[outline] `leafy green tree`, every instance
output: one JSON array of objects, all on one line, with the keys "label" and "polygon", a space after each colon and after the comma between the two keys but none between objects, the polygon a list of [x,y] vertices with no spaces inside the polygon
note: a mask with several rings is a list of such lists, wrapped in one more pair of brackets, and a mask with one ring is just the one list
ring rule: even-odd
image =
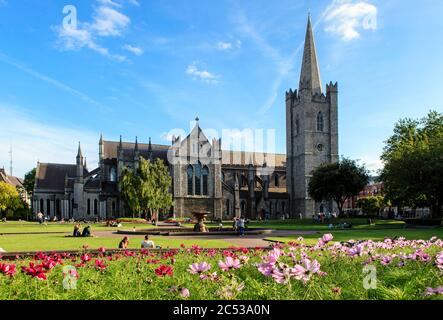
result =
[{"label": "leafy green tree", "polygon": [[34,191],[35,180],[36,176],[36,168],[33,168],[32,170],[25,174],[25,176],[23,184],[25,189],[28,194],[32,195]]},{"label": "leafy green tree", "polygon": [[355,161],[346,158],[342,158],[339,162],[331,164],[325,164],[320,166],[312,172],[312,176],[309,182],[308,189],[310,195],[315,201],[332,200],[336,202],[340,214],[343,214],[343,207],[346,200],[358,194],[369,182],[369,175],[367,169],[363,166],[358,165]]},{"label": "leafy green tree", "polygon": [[436,218],[442,218],[443,194],[443,114],[431,110],[425,118],[419,120],[409,119],[402,119],[395,125],[394,133],[386,142],[381,158],[385,164],[380,173],[380,179],[383,183],[387,198],[395,205],[400,207],[405,206],[414,208],[428,206],[431,210],[432,216]]},{"label": "leafy green tree", "polygon": [[158,221],[158,215],[161,210],[169,210],[173,203],[171,191],[172,181],[167,168],[161,159],[158,159],[153,163],[141,157],[138,169],[136,173],[126,167],[122,173],[122,177],[120,180],[120,186],[123,198],[126,204],[133,214],[133,217],[137,216],[140,217],[142,212],[145,217],[149,217]]},{"label": "leafy green tree", "polygon": [[121,194],[124,201],[127,207],[131,212],[133,218],[140,217],[141,208],[140,204],[139,189],[138,190],[139,181],[138,177],[134,173],[133,171],[127,168],[122,169],[122,173],[119,184],[120,184]]},{"label": "leafy green tree", "polygon": [[0,216],[3,217],[8,213],[12,213],[17,210],[23,208],[23,203],[17,190],[12,186],[4,182],[0,182]]},{"label": "leafy green tree", "polygon": [[161,159],[157,159],[153,165],[152,171],[152,175],[154,187],[152,190],[150,202],[150,209],[152,210],[156,223],[158,220],[158,215],[161,210],[166,211],[170,209],[173,203],[173,200],[171,192],[172,180],[169,174],[168,169],[164,164]]},{"label": "leafy green tree", "polygon": [[387,205],[383,196],[369,196],[371,197],[362,198],[357,201],[357,207],[361,208],[363,212],[363,213],[371,215],[379,215],[381,210]]}]

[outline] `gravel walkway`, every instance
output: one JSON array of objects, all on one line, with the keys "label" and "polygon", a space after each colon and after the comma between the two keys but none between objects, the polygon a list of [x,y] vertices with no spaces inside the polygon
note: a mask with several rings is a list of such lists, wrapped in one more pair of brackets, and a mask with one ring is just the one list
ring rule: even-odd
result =
[{"label": "gravel walkway", "polygon": [[[193,236],[162,236],[166,239],[193,239],[216,240],[222,240],[231,243],[236,246],[247,247],[264,247],[268,246],[272,243],[263,239],[274,237],[299,236],[314,234],[319,233],[315,231],[297,230],[274,230],[272,233],[256,235],[247,235],[243,237],[238,236],[226,235],[228,236],[219,235],[209,236],[211,235]],[[93,234],[99,237],[107,237],[122,238],[124,235],[117,233],[113,231],[94,231]],[[143,236],[137,235],[136,237],[141,237]]]}]

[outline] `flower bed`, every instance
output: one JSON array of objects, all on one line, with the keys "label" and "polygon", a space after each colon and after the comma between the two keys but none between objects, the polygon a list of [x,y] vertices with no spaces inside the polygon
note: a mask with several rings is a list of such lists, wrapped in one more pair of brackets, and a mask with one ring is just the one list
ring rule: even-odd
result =
[{"label": "flower bed", "polygon": [[362,242],[332,243],[332,236],[328,234],[322,237],[315,246],[306,246],[302,238],[287,245],[276,244],[271,250],[262,249],[232,248],[227,250],[205,249],[195,246],[158,252],[143,250],[136,252],[125,251],[117,253],[108,252],[104,247],[94,253],[80,252],[78,256],[67,253],[38,254],[32,259],[20,259],[13,261],[0,260],[0,299],[256,299],[260,300],[273,299],[443,299],[443,241],[433,238],[429,241],[397,239],[380,242],[366,241]]}]

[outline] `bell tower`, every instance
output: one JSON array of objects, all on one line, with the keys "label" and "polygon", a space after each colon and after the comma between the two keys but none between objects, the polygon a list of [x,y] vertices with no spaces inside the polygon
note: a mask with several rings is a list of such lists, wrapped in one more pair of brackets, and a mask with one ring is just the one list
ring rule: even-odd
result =
[{"label": "bell tower", "polygon": [[287,161],[286,165],[287,177],[287,188],[290,198],[290,210],[292,217],[298,218],[300,213],[305,217],[310,217],[314,214],[321,211],[333,211],[332,202],[317,203],[309,197],[308,186],[313,170],[322,164],[337,162],[339,158],[338,151],[338,84],[330,82],[326,87],[326,94],[323,90],[322,86],[312,25],[310,15],[307,26],[299,86],[298,90],[289,90],[286,94],[286,123],[287,145]]}]

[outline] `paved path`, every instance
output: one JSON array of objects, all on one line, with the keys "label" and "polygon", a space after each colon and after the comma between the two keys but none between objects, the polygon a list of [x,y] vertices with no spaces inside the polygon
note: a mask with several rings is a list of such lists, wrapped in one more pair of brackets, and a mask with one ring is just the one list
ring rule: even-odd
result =
[{"label": "paved path", "polygon": [[[162,236],[166,239],[190,239],[215,240],[222,240],[232,244],[236,246],[247,247],[265,247],[272,244],[268,241],[263,240],[271,237],[300,236],[314,234],[319,233],[315,231],[297,230],[274,230],[273,232],[265,234],[253,235],[247,235],[244,237],[229,235],[224,236],[222,235],[218,235],[210,236],[212,235],[192,236]],[[125,236],[114,231],[94,231],[93,234],[99,237],[108,237],[121,238]],[[134,237],[141,238],[143,237],[139,235],[134,235]]]}]

